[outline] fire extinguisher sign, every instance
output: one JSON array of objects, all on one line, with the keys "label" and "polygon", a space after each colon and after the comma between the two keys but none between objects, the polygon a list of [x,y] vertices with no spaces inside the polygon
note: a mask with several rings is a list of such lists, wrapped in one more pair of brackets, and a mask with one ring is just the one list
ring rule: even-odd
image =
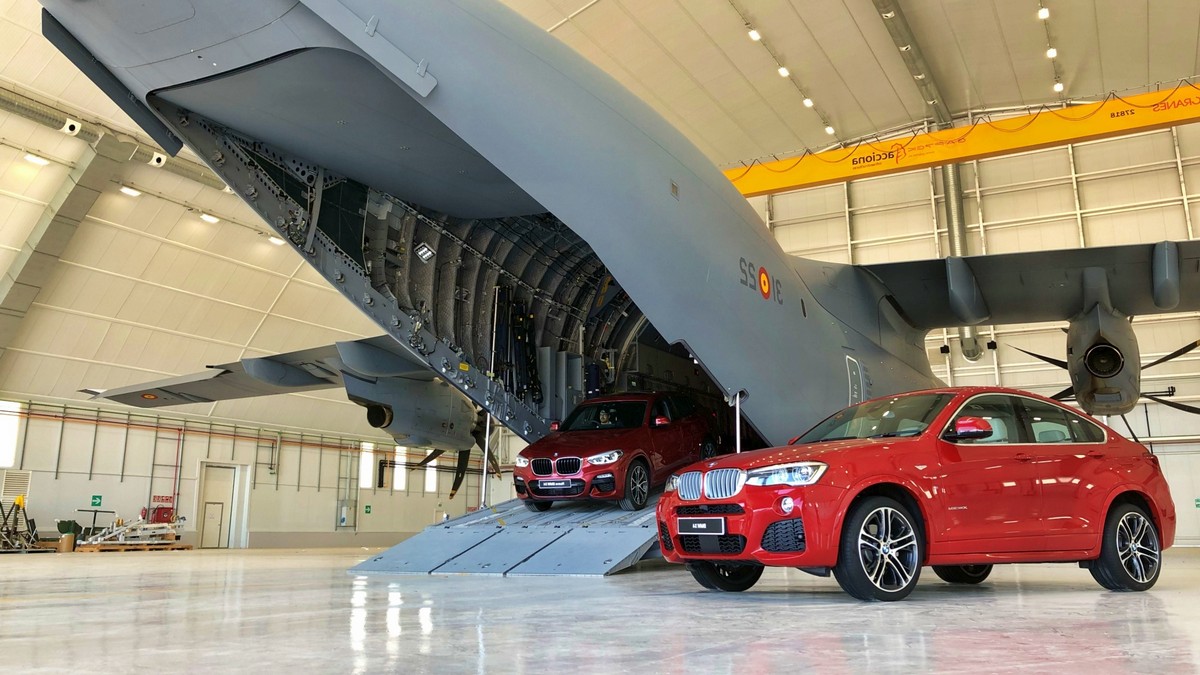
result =
[{"label": "fire extinguisher sign", "polygon": [[153,495],[151,500],[152,504],[159,505],[165,505],[169,506],[173,504],[173,495]]}]

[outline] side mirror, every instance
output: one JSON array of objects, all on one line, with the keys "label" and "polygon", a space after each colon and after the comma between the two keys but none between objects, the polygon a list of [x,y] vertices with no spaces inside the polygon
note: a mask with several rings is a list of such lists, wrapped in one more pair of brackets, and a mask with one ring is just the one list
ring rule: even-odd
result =
[{"label": "side mirror", "polygon": [[560,427],[560,422],[556,420],[550,423],[550,431],[558,431]]},{"label": "side mirror", "polygon": [[664,427],[669,425],[670,421],[668,417],[663,416],[659,416],[654,418],[653,422],[655,427]]},{"label": "side mirror", "polygon": [[992,435],[993,429],[991,425],[983,418],[970,416],[963,416],[954,421],[954,430],[945,435],[946,440],[963,440],[982,439]]}]

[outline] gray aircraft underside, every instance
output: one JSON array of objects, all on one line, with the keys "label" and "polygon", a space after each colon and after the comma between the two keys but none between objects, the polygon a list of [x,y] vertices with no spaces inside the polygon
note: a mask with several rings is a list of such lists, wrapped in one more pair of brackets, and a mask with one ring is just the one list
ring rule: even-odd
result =
[{"label": "gray aircraft underside", "polygon": [[640,100],[566,46],[496,2],[480,0],[259,0],[178,0],[138,3],[44,0],[46,36],[171,153],[186,143],[305,258],[412,356],[528,440],[539,438],[562,410],[491,379],[494,288],[505,286],[530,318],[529,337],[537,348],[595,358],[604,350],[626,351],[647,318],[668,342],[684,344],[728,397],[743,393],[742,412],[768,442],[782,443],[839,407],[870,396],[938,385],[924,351],[924,335],[935,326],[1069,319],[1080,352],[1103,342],[1131,358],[1119,378],[1085,373],[1082,352],[1067,359],[1083,407],[1104,412],[1106,386],[1136,400],[1136,346],[1127,315],[1200,308],[1196,242],[855,266],[817,262],[786,255],[736,189],[691,143]]}]

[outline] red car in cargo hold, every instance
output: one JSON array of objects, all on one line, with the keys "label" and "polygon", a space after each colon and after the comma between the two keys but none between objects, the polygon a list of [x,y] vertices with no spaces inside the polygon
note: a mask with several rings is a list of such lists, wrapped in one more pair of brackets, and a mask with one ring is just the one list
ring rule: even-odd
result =
[{"label": "red car in cargo hold", "polygon": [[645,506],[652,488],[664,483],[673,470],[697,460],[716,456],[717,440],[711,412],[700,406],[689,396],[673,393],[631,393],[591,399],[580,404],[552,433],[522,450],[515,459],[514,480],[516,492],[527,508],[536,511],[548,510],[554,500],[618,500],[625,510],[639,510]]},{"label": "red car in cargo hold", "polygon": [[1151,588],[1159,577],[1162,551],[1172,545],[1176,524],[1175,508],[1157,459],[1145,447],[1126,439],[1087,416],[1046,398],[1007,389],[977,387],[932,390],[876,399],[839,411],[788,445],[723,457],[688,466],[671,478],[657,508],[661,546],[666,560],[686,564],[698,583],[712,590],[741,591],[753,586],[766,565],[795,567],[825,577],[831,572],[845,592],[862,600],[899,600],[911,593],[925,564],[946,583],[982,583],[996,563],[1079,562],[1105,588],[1135,592]]}]

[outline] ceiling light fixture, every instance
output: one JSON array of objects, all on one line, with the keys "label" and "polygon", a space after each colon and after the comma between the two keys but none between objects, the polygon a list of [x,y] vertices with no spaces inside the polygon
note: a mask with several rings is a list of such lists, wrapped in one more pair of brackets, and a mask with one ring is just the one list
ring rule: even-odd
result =
[{"label": "ceiling light fixture", "polygon": [[813,99],[805,97],[802,102],[804,106],[808,108],[812,108],[814,105]]},{"label": "ceiling light fixture", "polygon": [[927,104],[931,105],[932,106],[937,104],[938,100],[936,99],[929,99],[931,100],[927,100]]},{"label": "ceiling light fixture", "polygon": [[270,243],[276,246],[281,246],[285,243],[283,239],[275,236],[271,236],[267,239]]},{"label": "ceiling light fixture", "polygon": [[202,221],[212,224],[220,223],[220,219],[218,217],[211,215],[207,213],[201,213],[199,217]]},{"label": "ceiling light fixture", "polygon": [[31,153],[27,153],[24,157],[26,161],[39,166],[47,166],[50,162],[49,160]]},{"label": "ceiling light fixture", "polygon": [[1053,47],[1049,47],[1046,52],[1046,57],[1052,59],[1056,58],[1058,54],[1057,49]]},{"label": "ceiling light fixture", "polygon": [[898,49],[902,52],[909,52],[912,48],[910,44],[907,44],[902,46]]},{"label": "ceiling light fixture", "polygon": [[415,247],[414,252],[421,261],[423,263],[428,263],[435,255],[435,251],[428,244],[421,242]]},{"label": "ceiling light fixture", "polygon": [[1038,9],[1037,15],[1038,19],[1043,20],[1047,20],[1050,15],[1050,11],[1047,7],[1042,7]]},{"label": "ceiling light fixture", "polygon": [[754,41],[760,41],[762,38],[761,34],[755,29],[749,29],[748,34],[749,38]]},{"label": "ceiling light fixture", "polygon": [[829,135],[833,135],[835,132],[834,128],[831,126],[826,126],[824,130],[825,130],[825,133]]},{"label": "ceiling light fixture", "polygon": [[922,73],[918,73],[913,76],[916,81],[924,80],[926,76]]},{"label": "ceiling light fixture", "polygon": [[895,12],[893,11],[889,11],[881,14],[882,18],[887,19],[891,19],[895,17]]},{"label": "ceiling light fixture", "polygon": [[777,71],[780,76],[785,78],[790,75],[790,71],[784,66],[780,66]]},{"label": "ceiling light fixture", "polygon": [[122,185],[119,189],[120,192],[128,196],[133,197],[137,197],[141,196],[142,192],[131,187]]},{"label": "ceiling light fixture", "polygon": [[1064,86],[1062,82],[1056,81],[1054,85],[1053,84],[1053,89],[1056,93],[1060,93],[1064,91]]}]

